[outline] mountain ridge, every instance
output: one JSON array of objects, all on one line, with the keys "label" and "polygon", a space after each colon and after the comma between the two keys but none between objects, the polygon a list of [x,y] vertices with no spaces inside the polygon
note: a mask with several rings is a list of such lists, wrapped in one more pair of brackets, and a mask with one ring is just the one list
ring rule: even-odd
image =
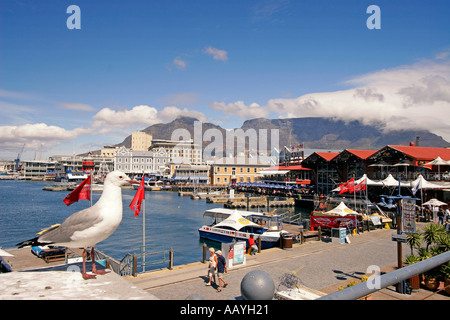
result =
[{"label": "mountain ridge", "polygon": [[[420,137],[419,142],[420,146],[429,147],[450,147],[450,143],[446,141],[441,137],[426,130],[393,130],[384,132],[381,124],[367,125],[356,120],[346,121],[329,118],[309,117],[305,118],[298,118],[276,119],[258,118],[245,121],[241,127],[236,129],[241,129],[245,132],[250,129],[254,129],[258,133],[260,129],[279,129],[279,142],[280,148],[287,146],[291,147],[300,144],[309,149],[358,149],[377,150],[387,145],[408,145],[412,142],[416,142],[416,138]],[[154,124],[142,130],[152,135],[154,139],[163,139],[170,140],[174,129],[186,129],[194,139],[194,123],[198,119],[187,116],[181,116],[171,122]],[[202,140],[206,130],[213,129],[219,130],[222,134],[225,142],[226,129],[212,123],[202,122]],[[131,147],[131,135],[124,139],[118,146]],[[203,145],[208,145],[210,141],[203,141]],[[270,134],[268,140],[270,141]]]}]

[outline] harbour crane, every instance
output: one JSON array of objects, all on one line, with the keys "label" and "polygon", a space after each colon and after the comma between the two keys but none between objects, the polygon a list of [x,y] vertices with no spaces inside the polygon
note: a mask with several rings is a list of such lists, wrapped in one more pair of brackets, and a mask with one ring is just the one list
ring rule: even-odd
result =
[{"label": "harbour crane", "polygon": [[15,170],[16,172],[19,171],[19,165],[20,159],[25,147],[25,144],[24,144],[21,149],[17,156],[18,157],[14,160],[15,164]]}]

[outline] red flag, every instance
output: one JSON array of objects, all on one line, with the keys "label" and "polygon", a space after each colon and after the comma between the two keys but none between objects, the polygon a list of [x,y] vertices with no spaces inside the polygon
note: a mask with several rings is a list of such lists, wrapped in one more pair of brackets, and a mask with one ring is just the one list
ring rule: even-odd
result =
[{"label": "red flag", "polygon": [[348,192],[353,192],[354,188],[354,183],[355,179],[353,178],[348,181],[344,183],[339,185],[340,190],[339,193],[340,194]]},{"label": "red flag", "polygon": [[354,192],[357,192],[366,190],[367,183],[367,179],[362,180],[359,184],[354,187]]},{"label": "red flag", "polygon": [[142,179],[138,189],[132,201],[129,206],[135,213],[135,217],[139,215],[141,208],[142,199],[143,201],[145,198],[145,194],[144,177],[142,177]]},{"label": "red flag", "polygon": [[79,200],[90,200],[90,192],[91,180],[91,176],[89,175],[77,188],[67,195],[63,201],[67,206],[71,205],[73,203],[78,201]]}]

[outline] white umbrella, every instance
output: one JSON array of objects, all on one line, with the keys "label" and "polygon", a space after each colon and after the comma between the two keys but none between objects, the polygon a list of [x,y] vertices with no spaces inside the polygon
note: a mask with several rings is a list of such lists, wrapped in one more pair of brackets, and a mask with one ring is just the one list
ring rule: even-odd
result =
[{"label": "white umbrella", "polygon": [[449,162],[448,162],[444,160],[439,156],[434,160],[430,162],[426,163],[424,164],[426,165],[449,165]]},{"label": "white umbrella", "polygon": [[443,165],[450,165],[449,162],[448,162],[444,160],[439,156],[434,160],[430,162],[424,164],[427,165],[437,165],[438,167],[438,171],[439,181],[440,179],[440,166]]},{"label": "white umbrella", "polygon": [[447,203],[440,201],[434,198],[422,204],[425,205],[438,206],[447,205]]}]

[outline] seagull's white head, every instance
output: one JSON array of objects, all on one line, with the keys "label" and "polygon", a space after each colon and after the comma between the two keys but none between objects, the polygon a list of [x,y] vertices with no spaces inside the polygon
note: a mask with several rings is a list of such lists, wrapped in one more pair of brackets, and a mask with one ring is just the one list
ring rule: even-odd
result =
[{"label": "seagull's white head", "polygon": [[132,184],[134,183],[139,184],[139,182],[127,176],[124,172],[118,171],[114,171],[112,172],[111,172],[106,176],[105,183],[108,182],[116,186],[120,187],[127,184]]}]

